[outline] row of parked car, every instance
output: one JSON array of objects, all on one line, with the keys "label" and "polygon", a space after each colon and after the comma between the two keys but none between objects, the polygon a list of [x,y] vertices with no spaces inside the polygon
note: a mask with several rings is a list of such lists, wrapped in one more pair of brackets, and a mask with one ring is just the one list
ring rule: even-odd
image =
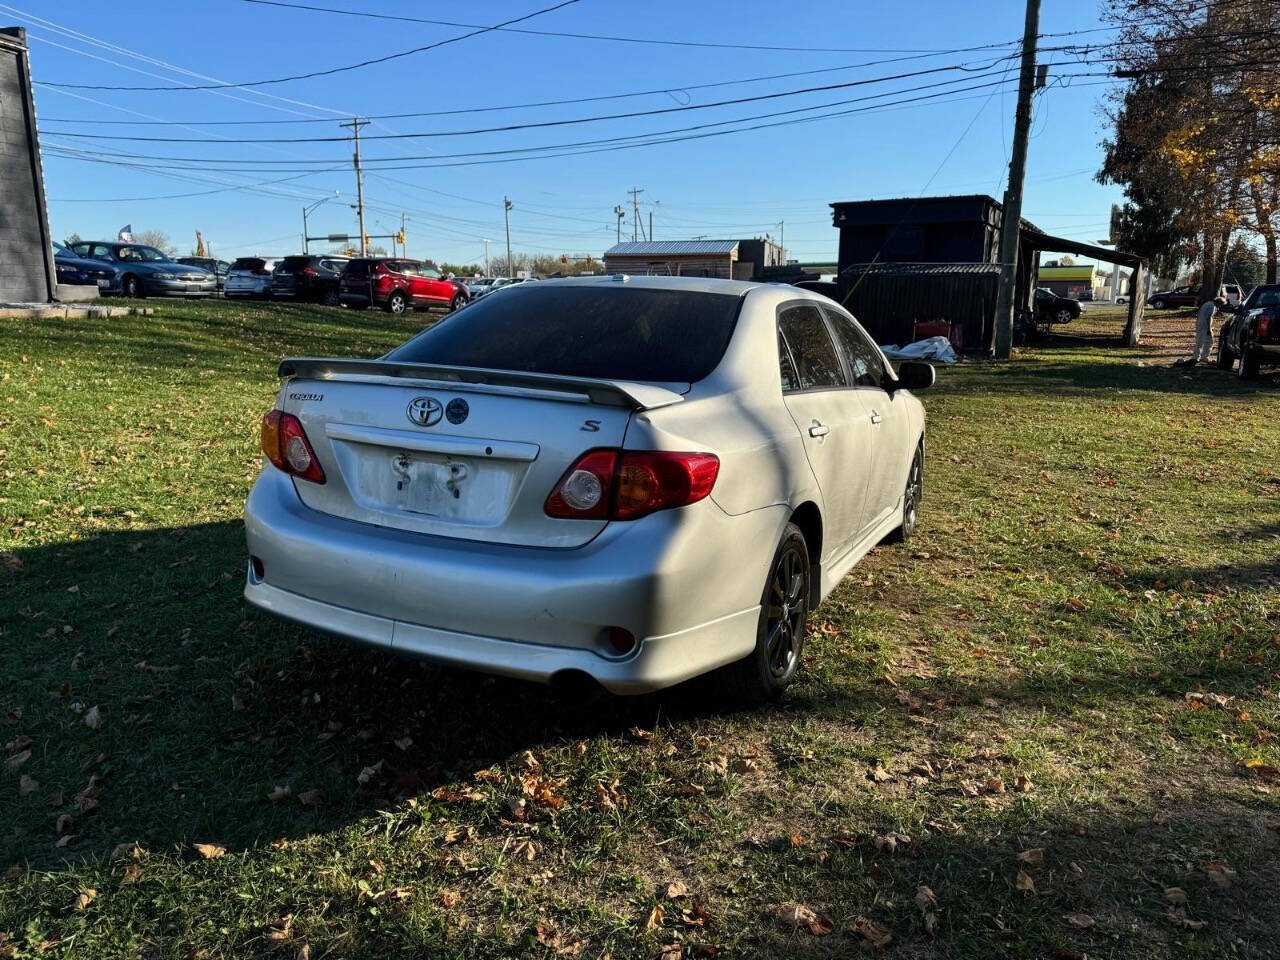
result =
[{"label": "row of parked car", "polygon": [[[282,299],[356,308],[380,307],[396,315],[412,308],[444,307],[455,310],[474,298],[467,284],[419,261],[398,257],[356,258],[328,255],[303,255],[282,257],[243,257],[231,262],[196,257],[172,258],[154,247],[127,242],[83,241],[68,246],[54,244],[59,283],[96,285],[103,294],[130,297],[165,296],[197,298],[221,295],[229,298]],[[477,295],[488,292],[513,281],[501,278],[490,280]]]}]

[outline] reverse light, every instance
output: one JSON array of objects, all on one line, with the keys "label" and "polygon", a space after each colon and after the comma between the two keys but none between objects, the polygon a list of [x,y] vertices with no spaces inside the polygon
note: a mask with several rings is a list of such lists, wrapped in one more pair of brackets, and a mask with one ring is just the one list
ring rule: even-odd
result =
[{"label": "reverse light", "polygon": [[547,500],[544,509],[549,516],[561,518],[631,520],[661,510],[688,505],[705,498],[711,491],[718,475],[719,461],[714,454],[659,451],[624,451],[613,449],[595,449],[584,454],[566,472]]},{"label": "reverse light", "polygon": [[303,426],[296,416],[279,410],[273,410],[264,415],[262,422],[261,442],[263,453],[275,467],[291,475],[319,484],[326,483],[325,475],[306,436]]}]

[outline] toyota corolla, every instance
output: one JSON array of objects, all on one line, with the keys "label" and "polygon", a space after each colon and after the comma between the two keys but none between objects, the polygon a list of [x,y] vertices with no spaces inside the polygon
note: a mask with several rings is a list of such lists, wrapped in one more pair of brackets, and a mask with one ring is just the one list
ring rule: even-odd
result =
[{"label": "toyota corolla", "polygon": [[643,693],[717,669],[733,694],[755,700],[781,696],[800,664],[807,617],[859,559],[881,540],[912,534],[923,489],[925,412],[912,392],[934,382],[930,365],[905,361],[895,372],[856,320],[828,298],[787,286],[689,278],[617,276],[526,284],[458,311],[377,360],[294,358],[280,364],[283,387],[262,425],[263,467],[246,504],[247,600],[263,610],[332,634],[467,668],[550,683],[592,681],[615,693]]}]

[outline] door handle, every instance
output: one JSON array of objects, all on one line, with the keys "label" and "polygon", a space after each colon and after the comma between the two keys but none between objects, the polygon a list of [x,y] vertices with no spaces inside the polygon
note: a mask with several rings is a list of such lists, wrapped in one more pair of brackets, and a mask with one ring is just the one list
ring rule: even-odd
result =
[{"label": "door handle", "polygon": [[820,438],[824,437],[829,434],[829,427],[815,420],[812,425],[808,428],[808,432],[811,437]]},{"label": "door handle", "polygon": [[877,426],[881,424],[883,419],[882,415],[877,412],[879,411],[872,410],[870,414],[870,420],[873,425]]}]

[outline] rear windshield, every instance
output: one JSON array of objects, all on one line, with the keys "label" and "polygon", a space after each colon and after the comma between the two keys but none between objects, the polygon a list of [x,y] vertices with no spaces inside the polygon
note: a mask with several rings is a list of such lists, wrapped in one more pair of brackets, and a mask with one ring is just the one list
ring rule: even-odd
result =
[{"label": "rear windshield", "polygon": [[342,269],[342,273],[358,276],[367,276],[371,270],[380,261],[365,259],[353,259]]},{"label": "rear windshield", "polygon": [[701,380],[719,364],[734,329],[741,303],[741,296],[689,291],[538,283],[523,285],[520,290],[474,302],[390,353],[386,359],[404,362],[439,364],[619,380],[685,382]]},{"label": "rear windshield", "polygon": [[290,256],[284,258],[278,265],[286,271],[295,270],[304,268],[310,264],[312,258],[308,256]]},{"label": "rear windshield", "polygon": [[265,261],[261,258],[238,258],[231,266],[231,270],[254,270],[259,269],[265,266]]}]

